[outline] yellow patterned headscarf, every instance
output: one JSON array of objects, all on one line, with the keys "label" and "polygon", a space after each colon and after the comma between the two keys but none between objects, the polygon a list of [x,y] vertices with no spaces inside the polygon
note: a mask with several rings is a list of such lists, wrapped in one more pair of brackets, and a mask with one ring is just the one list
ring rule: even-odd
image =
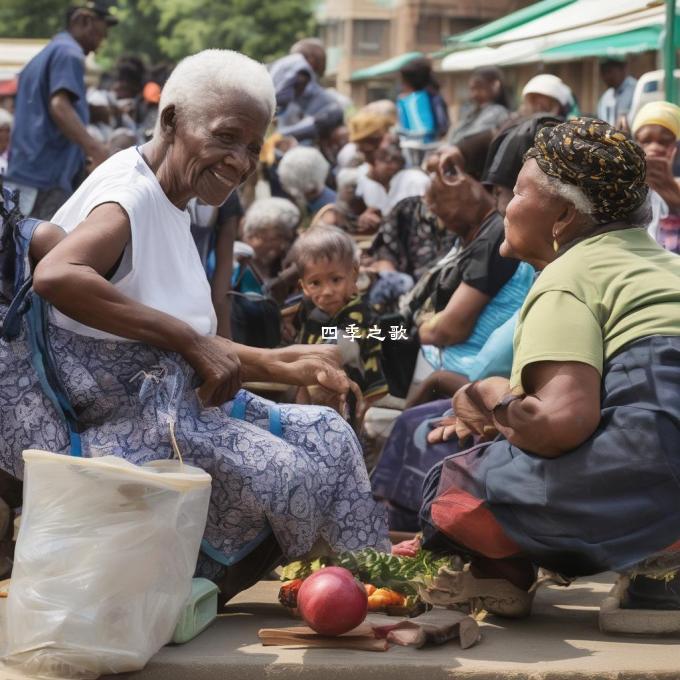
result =
[{"label": "yellow patterned headscarf", "polygon": [[645,155],[641,148],[624,134],[603,121],[584,117],[580,117],[553,127],[543,127],[536,135],[533,147],[525,154],[525,159],[534,158],[543,172],[562,181],[581,188],[594,206],[593,216],[598,223],[604,224],[622,219],[642,205],[647,195]]},{"label": "yellow patterned headscarf", "polygon": [[637,133],[640,128],[646,125],[659,125],[667,129],[675,135],[676,139],[680,137],[680,107],[674,104],[663,101],[649,102],[639,110],[634,120],[632,127],[633,134]]}]

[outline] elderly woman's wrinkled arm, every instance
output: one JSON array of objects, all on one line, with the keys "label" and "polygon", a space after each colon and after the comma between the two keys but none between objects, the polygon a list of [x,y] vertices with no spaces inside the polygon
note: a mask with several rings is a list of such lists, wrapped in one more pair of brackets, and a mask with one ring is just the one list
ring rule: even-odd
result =
[{"label": "elderly woman's wrinkled arm", "polygon": [[346,395],[351,391],[355,396],[359,404],[363,404],[363,397],[359,388],[345,373],[339,366],[339,360],[336,347],[328,345],[300,345],[277,349],[263,349],[233,343],[241,363],[243,379],[247,381],[256,381],[275,382],[302,387],[313,387],[327,398],[321,403],[337,403],[340,397],[338,410],[342,412]]},{"label": "elderly woman's wrinkled arm", "polygon": [[240,364],[232,343],[224,338],[201,336],[187,324],[170,315],[136,302],[124,295],[106,279],[106,274],[114,269],[131,237],[130,224],[127,214],[119,205],[110,203],[98,206],[75,230],[46,253],[35,268],[33,286],[35,291],[62,312],[80,323],[114,335],[141,342],[182,355],[203,381],[198,395],[205,405],[217,405],[229,399],[240,388]]},{"label": "elderly woman's wrinkled arm", "polygon": [[497,429],[514,445],[542,457],[553,458],[573,450],[589,438],[595,431],[600,421],[600,402],[601,376],[593,366],[579,362],[542,361],[530,364],[524,369],[523,379],[527,392],[526,396],[503,400],[493,408],[494,421]]}]

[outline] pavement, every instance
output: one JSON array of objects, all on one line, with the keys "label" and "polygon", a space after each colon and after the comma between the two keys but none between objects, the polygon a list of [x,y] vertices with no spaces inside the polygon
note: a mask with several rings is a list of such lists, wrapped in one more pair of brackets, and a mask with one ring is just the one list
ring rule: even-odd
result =
[{"label": "pavement", "polygon": [[[473,647],[463,651],[455,641],[442,646],[419,649],[393,647],[385,652],[264,647],[258,643],[257,630],[263,627],[283,627],[297,624],[276,601],[279,583],[262,582],[234,599],[209,629],[186,645],[165,647],[139,672],[107,677],[129,680],[214,680],[221,677],[236,680],[295,679],[316,680],[498,680],[505,677],[514,680],[582,680],[593,678],[612,680],[630,680],[642,678],[665,680],[680,678],[680,638],[613,637],[602,634],[597,625],[598,607],[615,578],[609,574],[590,580],[579,580],[567,589],[554,586],[543,588],[537,593],[532,616],[524,620],[488,619],[481,624],[482,641]],[[0,680],[8,680],[20,677],[0,666]]]}]

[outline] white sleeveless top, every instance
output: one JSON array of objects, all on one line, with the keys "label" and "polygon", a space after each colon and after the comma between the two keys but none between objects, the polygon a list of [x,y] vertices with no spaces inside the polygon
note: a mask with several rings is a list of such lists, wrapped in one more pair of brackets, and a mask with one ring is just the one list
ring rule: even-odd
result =
[{"label": "white sleeveless top", "polygon": [[[95,169],[72,196],[58,211],[51,220],[68,233],[74,230],[95,207],[104,203],[117,203],[127,212],[131,227],[131,242],[126,248],[120,268],[122,274],[113,278],[112,283],[122,294],[142,304],[166,313],[186,323],[201,335],[216,335],[217,322],[208,281],[191,234],[189,214],[173,205],[163,191],[157,179],[136,148],[132,147],[116,154]],[[52,323],[79,334],[100,339],[130,341],[79,323],[52,308]]]}]

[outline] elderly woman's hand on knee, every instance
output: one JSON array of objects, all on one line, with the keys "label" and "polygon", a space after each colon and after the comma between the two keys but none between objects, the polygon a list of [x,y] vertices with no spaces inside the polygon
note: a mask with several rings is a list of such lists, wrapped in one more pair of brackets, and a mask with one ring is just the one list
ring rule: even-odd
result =
[{"label": "elderly woman's hand on knee", "polygon": [[200,402],[206,407],[218,406],[232,398],[241,386],[241,363],[232,342],[218,336],[197,336],[190,349],[183,356],[201,379],[202,383],[197,392]]}]

